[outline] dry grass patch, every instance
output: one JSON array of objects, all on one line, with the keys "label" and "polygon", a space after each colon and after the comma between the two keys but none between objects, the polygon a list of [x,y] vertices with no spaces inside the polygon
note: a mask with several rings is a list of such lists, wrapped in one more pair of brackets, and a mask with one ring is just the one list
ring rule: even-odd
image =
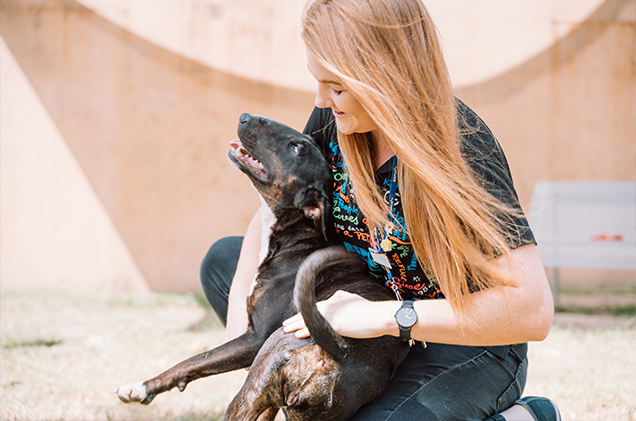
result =
[{"label": "dry grass patch", "polygon": [[560,408],[564,420],[577,421],[628,421],[636,419],[636,349],[636,331],[633,318],[586,315],[557,314],[553,328],[548,338],[540,343],[531,343],[529,349],[530,366],[525,395],[547,396],[554,400]]},{"label": "dry grass patch", "polygon": [[[191,295],[161,294],[126,296],[47,293],[4,293],[1,298],[0,316],[1,338],[1,397],[0,420],[78,420],[193,421],[222,419],[222,413],[245,379],[246,371],[240,371],[203,379],[190,384],[183,394],[175,390],[159,396],[148,406],[122,404],[111,392],[124,383],[146,379],[189,356],[220,344],[223,336],[222,326]],[[566,420],[632,420],[636,418],[636,331],[633,317],[613,318],[604,324],[594,323],[594,316],[580,315],[576,322],[559,313],[555,327],[547,340],[530,346],[531,363],[526,395],[547,395],[558,403]]]},{"label": "dry grass patch", "polygon": [[149,406],[122,404],[111,392],[120,385],[149,378],[183,359],[222,343],[223,330],[218,320],[208,330],[190,329],[204,318],[207,312],[190,296],[171,295],[119,296],[70,295],[49,293],[37,294],[12,293],[3,295],[1,311],[2,373],[2,401],[0,420],[145,420],[188,421],[218,419],[244,380],[246,373],[241,371],[208,378],[192,383],[182,395],[176,389],[159,397]]}]

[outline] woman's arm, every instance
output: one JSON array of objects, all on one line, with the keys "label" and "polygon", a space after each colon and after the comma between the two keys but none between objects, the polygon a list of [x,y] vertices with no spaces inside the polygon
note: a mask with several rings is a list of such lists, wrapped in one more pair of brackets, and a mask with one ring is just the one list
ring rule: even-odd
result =
[{"label": "woman's arm", "polygon": [[259,261],[261,229],[261,211],[259,208],[249,225],[244,238],[235,275],[232,282],[228,299],[228,310],[225,337],[226,342],[239,336],[245,332],[248,324],[246,300],[257,272]]},{"label": "woman's arm", "polygon": [[[501,266],[511,271],[517,285],[513,287],[497,287],[472,294],[464,320],[455,313],[447,300],[421,300],[413,303],[418,316],[418,321],[412,329],[412,337],[417,340],[440,343],[479,346],[505,345],[545,339],[552,323],[553,313],[553,300],[546,276],[535,246],[529,245],[512,250],[510,258],[498,257]],[[386,335],[399,336],[399,328],[393,316],[401,304],[395,301],[371,302],[353,294],[340,291],[331,298],[318,304],[320,311],[336,331],[343,336],[362,338]],[[310,336],[299,314],[284,322],[286,332],[295,332],[298,337]]]}]

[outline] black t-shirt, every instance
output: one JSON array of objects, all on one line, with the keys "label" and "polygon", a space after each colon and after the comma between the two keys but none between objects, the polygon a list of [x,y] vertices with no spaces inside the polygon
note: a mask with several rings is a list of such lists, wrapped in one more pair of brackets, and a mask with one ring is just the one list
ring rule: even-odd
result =
[{"label": "black t-shirt", "polygon": [[[352,188],[338,143],[335,119],[330,108],[324,109],[315,108],[303,132],[312,136],[324,153],[331,166],[334,178],[334,186],[332,206],[332,222],[337,237],[348,250],[355,252],[368,263],[370,273],[380,282],[397,287],[403,299],[430,299],[443,298],[434,275],[428,270],[420,266],[408,235],[396,225],[394,230],[386,234],[370,233],[364,218],[355,201],[355,188]],[[505,156],[498,142],[485,124],[468,106],[457,100],[458,118],[462,135],[461,150],[470,167],[489,192],[505,204],[519,211],[523,215]],[[511,217],[503,226],[509,235],[512,248],[536,242],[525,217]],[[394,158],[390,159],[375,172],[376,181],[388,202]],[[378,249],[379,240],[386,237],[390,240],[383,254],[388,258],[389,265],[380,264],[373,256],[373,249]],[[393,197],[393,215],[400,222],[404,222],[398,187]],[[370,250],[370,241],[375,244]]]}]

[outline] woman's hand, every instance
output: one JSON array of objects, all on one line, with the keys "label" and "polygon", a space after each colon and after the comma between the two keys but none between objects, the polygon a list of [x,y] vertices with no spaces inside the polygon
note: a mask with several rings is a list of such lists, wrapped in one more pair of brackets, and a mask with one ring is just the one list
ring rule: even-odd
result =
[{"label": "woman's hand", "polygon": [[[327,300],[317,303],[318,309],[335,331],[342,336],[354,338],[366,338],[377,337],[387,334],[397,335],[398,328],[393,316],[399,305],[398,301],[376,302],[371,302],[355,294],[340,290]],[[284,330],[287,333],[295,332],[296,337],[301,338],[309,337],[310,334],[301,315],[297,314],[283,322]]]}]

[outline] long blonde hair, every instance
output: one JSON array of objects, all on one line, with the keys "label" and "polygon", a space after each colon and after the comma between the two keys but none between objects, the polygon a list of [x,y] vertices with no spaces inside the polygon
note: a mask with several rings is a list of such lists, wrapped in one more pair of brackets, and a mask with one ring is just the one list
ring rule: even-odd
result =
[{"label": "long blonde hair", "polygon": [[[471,291],[514,283],[492,262],[495,256],[510,252],[505,232],[501,227],[512,211],[489,194],[475,178],[461,152],[455,99],[436,29],[424,5],[418,0],[310,0],[304,9],[302,38],[311,54],[328,70],[338,77],[341,84],[356,97],[382,132],[382,138],[398,156],[398,179],[406,225],[421,266],[433,272],[443,293],[455,309],[464,314]],[[389,223],[381,193],[375,182],[372,150],[366,134],[345,135],[339,132],[338,137],[352,183],[356,188],[356,199],[370,226],[385,226]]]}]

